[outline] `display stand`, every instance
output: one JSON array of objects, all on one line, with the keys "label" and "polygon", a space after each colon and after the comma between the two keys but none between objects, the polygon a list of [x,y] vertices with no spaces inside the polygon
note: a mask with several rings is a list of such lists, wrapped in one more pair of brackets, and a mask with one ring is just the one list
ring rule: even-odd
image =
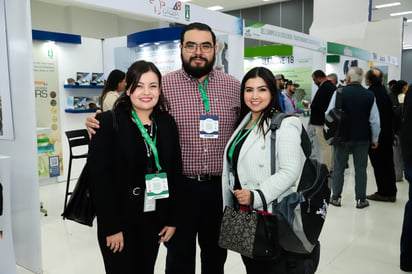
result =
[{"label": "display stand", "polygon": [[0,256],[1,260],[0,267],[0,273],[16,274],[16,266],[12,234],[11,225],[10,195],[10,169],[11,171],[10,157],[0,155],[0,181],[3,187],[3,213],[0,217]]}]

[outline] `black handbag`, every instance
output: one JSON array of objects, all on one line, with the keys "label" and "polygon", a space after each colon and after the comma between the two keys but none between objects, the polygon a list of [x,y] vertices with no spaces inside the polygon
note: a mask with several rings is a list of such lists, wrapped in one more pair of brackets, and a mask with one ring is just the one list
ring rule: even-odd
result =
[{"label": "black handbag", "polygon": [[75,187],[71,195],[65,210],[61,215],[65,218],[71,220],[84,225],[91,226],[93,225],[93,221],[96,215],[90,191],[87,180],[88,174],[88,167],[87,163],[86,163],[79,177]]},{"label": "black handbag", "polygon": [[[228,249],[239,253],[247,257],[259,260],[273,260],[280,256],[281,250],[278,241],[277,224],[277,220],[275,216],[271,214],[265,214],[261,212],[252,210],[254,198],[252,190],[251,193],[251,199],[248,211],[240,210],[238,203],[237,202],[235,207],[226,206],[224,212],[221,224],[218,245],[222,248]],[[264,210],[267,211],[267,205],[264,197],[260,190],[257,190],[262,199]]]}]

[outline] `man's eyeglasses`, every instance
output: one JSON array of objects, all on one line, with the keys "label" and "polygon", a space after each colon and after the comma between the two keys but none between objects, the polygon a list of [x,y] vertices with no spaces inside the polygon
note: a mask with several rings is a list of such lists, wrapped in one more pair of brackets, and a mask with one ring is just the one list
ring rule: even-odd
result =
[{"label": "man's eyeglasses", "polygon": [[205,53],[209,53],[212,49],[213,48],[212,44],[208,43],[200,43],[202,44],[191,43],[189,42],[184,45],[185,50],[190,53],[192,53],[196,51],[198,47],[199,47],[202,52]]}]

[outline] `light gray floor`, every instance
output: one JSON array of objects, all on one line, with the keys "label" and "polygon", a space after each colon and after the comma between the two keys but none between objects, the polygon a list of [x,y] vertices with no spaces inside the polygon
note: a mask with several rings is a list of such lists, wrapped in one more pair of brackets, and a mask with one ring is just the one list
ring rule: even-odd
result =
[{"label": "light gray floor", "polygon": [[[387,274],[405,273],[399,269],[399,244],[404,208],[407,199],[408,183],[404,181],[397,184],[398,194],[396,203],[386,203],[370,201],[370,207],[363,209],[356,209],[354,198],[354,172],[351,158],[345,174],[345,183],[341,209],[330,205],[323,231],[321,235],[321,259],[317,273],[326,274],[374,274],[378,273]],[[40,195],[45,207],[48,211],[47,218],[40,214],[42,230],[42,250],[44,274],[98,274],[105,273],[96,238],[96,227],[89,228],[70,221],[63,221],[60,216],[63,202],[65,183],[60,183],[40,187]],[[225,267],[225,274],[239,274],[246,273],[239,255],[230,251]],[[160,250],[156,267],[156,274],[164,273],[165,251],[163,245]],[[368,171],[368,194],[373,193],[376,189],[373,173],[369,166]],[[32,273],[19,267],[17,274],[26,274]],[[200,273],[198,262],[197,267],[197,273]]]}]

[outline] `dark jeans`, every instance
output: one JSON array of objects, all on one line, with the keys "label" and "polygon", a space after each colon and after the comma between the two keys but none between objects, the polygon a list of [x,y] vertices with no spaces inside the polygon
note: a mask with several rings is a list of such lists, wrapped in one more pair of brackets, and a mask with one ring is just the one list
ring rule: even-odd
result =
[{"label": "dark jeans", "polygon": [[166,261],[166,274],[195,274],[196,236],[201,250],[200,254],[201,258],[201,274],[223,274],[224,270],[224,265],[227,255],[227,250],[223,249],[218,246],[218,240],[221,220],[223,213],[223,205],[221,189],[221,176],[214,177],[212,181],[204,182],[199,182],[185,178],[182,188],[182,201],[184,204],[182,218],[177,225],[175,234],[166,246],[168,249]]},{"label": "dark jeans", "polygon": [[334,169],[332,175],[333,182],[332,187],[333,192],[332,197],[334,199],[340,198],[342,193],[344,181],[344,172],[347,165],[350,151],[353,155],[354,166],[355,170],[355,199],[366,199],[366,194],[367,174],[366,172],[368,160],[368,153],[370,142],[346,142],[334,145]]},{"label": "dark jeans", "polygon": [[405,167],[404,171],[405,173],[405,177],[409,183],[409,193],[408,200],[405,206],[404,218],[403,223],[400,246],[401,246],[400,264],[404,267],[411,268],[412,270],[412,199],[412,167],[405,162]]},{"label": "dark jeans", "polygon": [[317,269],[319,263],[320,257],[320,242],[315,247],[311,254],[299,254],[283,251],[281,256],[275,260],[256,260],[243,256],[242,255],[242,259],[244,263],[246,268],[247,274],[313,274]]},{"label": "dark jeans", "polygon": [[384,196],[396,196],[397,191],[396,184],[396,179],[394,166],[393,155],[393,148],[391,143],[387,144],[383,143],[379,143],[378,148],[374,149],[369,148],[369,156],[371,163],[373,167],[375,178],[377,186],[377,192]]}]

